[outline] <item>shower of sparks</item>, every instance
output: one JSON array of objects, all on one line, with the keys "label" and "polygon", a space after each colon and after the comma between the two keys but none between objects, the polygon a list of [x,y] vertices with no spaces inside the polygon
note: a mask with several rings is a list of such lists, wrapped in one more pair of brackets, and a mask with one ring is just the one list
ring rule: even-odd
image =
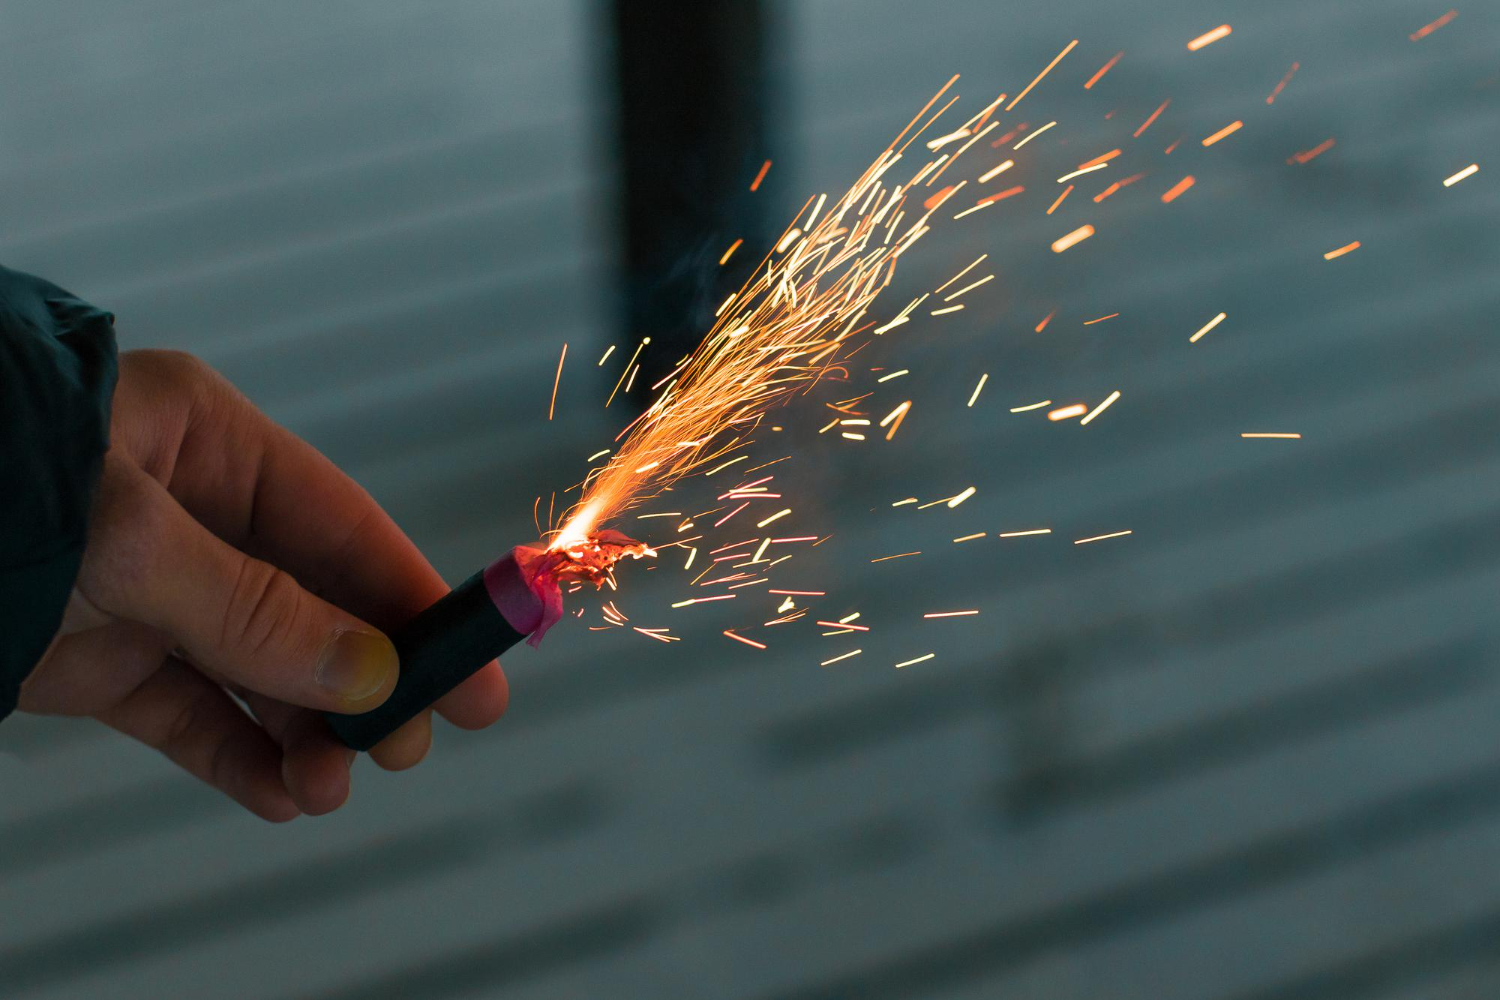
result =
[{"label": "shower of sparks", "polygon": [[1061,253],[1094,235],[1095,231],[1094,226],[1086,224],[1053,242],[1050,248],[1056,253]]},{"label": "shower of sparks", "polygon": [[896,663],[894,666],[898,669],[924,662],[935,658],[936,653],[930,653],[908,660]]},{"label": "shower of sparks", "polygon": [[1052,404],[1052,399],[1040,401],[1036,403],[1028,404],[1018,407],[1010,408],[1009,412],[1014,414],[1026,412],[1041,408]]},{"label": "shower of sparks", "polygon": [[1479,168],[1476,162],[1468,166],[1442,181],[1444,187],[1451,187],[1478,172]]},{"label": "shower of sparks", "polygon": [[1240,436],[1244,439],[1281,439],[1300,440],[1302,437],[1301,433],[1281,432],[1243,432]]},{"label": "shower of sparks", "polygon": [[1101,67],[1084,85],[1084,90],[1089,90],[1115,66],[1123,55],[1124,51],[1118,52]]},{"label": "shower of sparks", "polygon": [[1336,249],[1323,254],[1324,260],[1332,260],[1349,253],[1361,247],[1361,242],[1357,240]]},{"label": "shower of sparks", "polygon": [[1186,46],[1189,51],[1195,52],[1231,34],[1232,30],[1231,25],[1223,24],[1189,41]]},{"label": "shower of sparks", "polygon": [[981,376],[966,404],[966,407],[972,408],[985,384],[988,378],[988,374],[984,372]]},{"label": "shower of sparks", "polygon": [[[588,471],[578,503],[569,511],[551,544],[566,545],[672,485],[677,480],[746,447],[766,410],[809,388],[835,369],[848,377],[840,363],[876,325],[866,317],[880,292],[891,282],[899,258],[929,231],[933,215],[968,182],[962,180],[924,199],[920,215],[907,192],[929,174],[953,164],[968,144],[917,167],[907,182],[890,184],[892,172],[908,149],[938,117],[922,118],[955,80],[950,80],[842,197],[809,199],[812,213],[801,212],[745,284],[721,305],[715,324],[698,348],[662,379],[659,396],[620,434],[621,444],[607,463]],[[899,406],[881,424],[891,438],[905,411]],[[895,320],[873,330],[877,335],[910,316],[911,306]],[[963,308],[960,303],[929,311],[941,316]],[[639,348],[625,368],[633,379]],[[738,514],[737,507],[717,520],[716,527]]]},{"label": "shower of sparks", "polygon": [[551,421],[554,415],[557,393],[560,382],[560,376],[566,356],[568,344],[564,343],[562,349],[557,368],[548,413],[548,420]]},{"label": "shower of sparks", "polygon": [[1007,112],[1011,110],[1045,77],[1053,70],[1067,54],[1078,44],[1078,39],[1070,41],[1054,59],[1004,108]]},{"label": "shower of sparks", "polygon": [[1296,153],[1287,160],[1287,164],[1303,165],[1335,146],[1335,140],[1330,137],[1312,148]]},{"label": "shower of sparks", "polygon": [[1187,175],[1160,196],[1161,203],[1169,204],[1194,185],[1196,179],[1191,175]]},{"label": "shower of sparks", "polygon": [[1444,26],[1455,18],[1459,12],[1455,9],[1449,11],[1430,23],[1420,28],[1409,36],[1411,41],[1416,42]]},{"label": "shower of sparks", "polygon": [[1075,545],[1085,544],[1129,535],[1133,534],[1132,530],[1126,530],[1074,540]]},{"label": "shower of sparks", "polygon": [[1002,532],[997,535],[1002,539],[1008,538],[1025,537],[1051,534],[1053,529],[1047,528],[1007,532]]},{"label": "shower of sparks", "polygon": [[1189,343],[1195,343],[1222,322],[1226,317],[1226,313],[1220,312],[1212,319],[1189,338]]},{"label": "shower of sparks", "polygon": [[768,159],[763,164],[750,185],[749,190],[753,192],[757,191],[767,174],[773,162]]},{"label": "shower of sparks", "polygon": [[1170,97],[1162,102],[1133,134],[1132,138],[1139,138],[1142,133],[1158,118],[1171,102]]},{"label": "shower of sparks", "polygon": [[1107,408],[1119,399],[1121,395],[1119,390],[1114,391],[1085,416],[1080,421],[1080,426],[1088,424]]},{"label": "shower of sparks", "polygon": [[1265,100],[1266,105],[1272,105],[1296,73],[1300,67],[1299,63],[1294,61],[1288,71]]},{"label": "shower of sparks", "polygon": [[1207,147],[1211,146],[1240,129],[1243,125],[1243,121],[1237,120],[1222,128],[1201,141],[1202,146]]}]

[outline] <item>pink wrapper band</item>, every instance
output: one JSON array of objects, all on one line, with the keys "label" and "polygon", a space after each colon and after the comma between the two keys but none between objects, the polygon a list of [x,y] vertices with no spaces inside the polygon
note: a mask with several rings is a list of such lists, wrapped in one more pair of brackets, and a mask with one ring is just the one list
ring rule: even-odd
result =
[{"label": "pink wrapper band", "polygon": [[549,628],[560,620],[563,610],[560,588],[549,570],[550,561],[544,551],[519,545],[488,566],[483,574],[485,588],[496,609],[517,632],[528,635],[527,643],[537,647]]}]

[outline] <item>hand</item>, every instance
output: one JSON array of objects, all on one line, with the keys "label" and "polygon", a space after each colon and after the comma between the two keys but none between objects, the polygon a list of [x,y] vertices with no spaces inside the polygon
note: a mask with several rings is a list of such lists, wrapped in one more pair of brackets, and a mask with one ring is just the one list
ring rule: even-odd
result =
[{"label": "hand", "polygon": [[[264,416],[223,378],[187,354],[141,350],[122,355],[112,414],[111,439],[93,506],[83,564],[57,638],[20,690],[20,709],[40,713],[91,716],[150,746],[268,821],[333,811],[348,798],[353,754],[333,736],[320,713],[368,711],[391,694],[397,675],[396,651],[376,627],[399,625],[448,591],[441,578],[368,494],[313,448]],[[507,685],[498,663],[491,663],[437,703],[438,712],[458,726],[478,729],[495,721],[506,707]],[[431,744],[430,711],[406,724],[369,753],[380,766],[395,771],[419,763]]]}]

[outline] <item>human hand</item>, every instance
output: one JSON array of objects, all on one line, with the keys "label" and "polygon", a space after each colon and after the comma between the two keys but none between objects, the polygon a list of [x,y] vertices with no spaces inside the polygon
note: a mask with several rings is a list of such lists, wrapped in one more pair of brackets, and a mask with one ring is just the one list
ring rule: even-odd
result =
[{"label": "human hand", "polygon": [[[309,445],[269,420],[223,378],[189,355],[139,350],[121,355],[111,422],[111,440],[94,501],[83,563],[58,636],[20,690],[19,709],[36,713],[91,716],[146,744],[268,821],[332,812],[348,798],[353,753],[334,737],[320,713],[368,711],[389,697],[398,675],[396,651],[375,626],[397,626],[449,591],[437,573],[367,493]],[[497,720],[507,704],[507,684],[498,663],[490,663],[438,702],[437,711],[457,726],[479,729]],[[369,752],[379,766],[396,771],[419,763],[431,744],[431,714],[427,711]]]}]

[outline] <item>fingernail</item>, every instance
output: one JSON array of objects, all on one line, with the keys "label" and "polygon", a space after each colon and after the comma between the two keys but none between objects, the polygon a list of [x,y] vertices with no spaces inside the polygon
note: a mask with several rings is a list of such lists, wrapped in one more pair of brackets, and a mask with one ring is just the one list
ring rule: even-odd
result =
[{"label": "fingernail", "polygon": [[381,634],[365,631],[341,630],[335,632],[324,648],[315,675],[318,684],[347,702],[363,701],[378,692],[398,669],[398,656],[390,641]]}]

